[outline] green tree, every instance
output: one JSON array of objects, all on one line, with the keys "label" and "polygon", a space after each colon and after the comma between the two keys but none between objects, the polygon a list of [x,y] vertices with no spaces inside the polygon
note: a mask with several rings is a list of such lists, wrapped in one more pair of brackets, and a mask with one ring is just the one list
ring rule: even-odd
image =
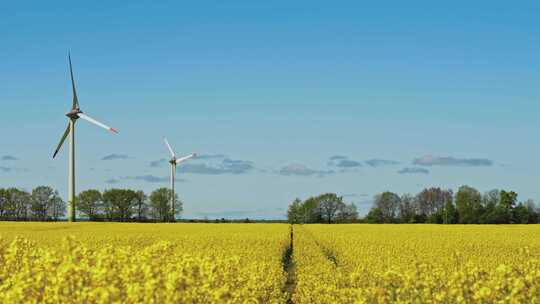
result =
[{"label": "green tree", "polygon": [[97,219],[102,208],[102,194],[97,190],[93,189],[89,189],[82,192],[78,195],[77,202],[78,211],[79,211],[88,217],[89,220],[95,220]]},{"label": "green tree", "polygon": [[467,186],[461,186],[456,195],[456,206],[459,218],[459,222],[465,224],[470,224],[479,223],[480,214],[482,213],[482,204],[481,206],[482,197],[479,191],[471,187]]},{"label": "green tree", "polygon": [[311,197],[309,198],[303,202],[301,210],[301,214],[303,215],[303,223],[321,223],[322,221],[322,216],[321,211],[319,207],[319,199],[318,201],[316,197]]},{"label": "green tree", "polygon": [[496,209],[498,208],[500,200],[500,190],[495,189],[485,193],[482,198],[483,211],[479,219],[479,223],[494,223],[496,222],[495,218],[498,217],[498,212]]},{"label": "green tree", "polygon": [[512,191],[508,191],[502,190],[500,193],[500,206],[508,210],[512,210],[515,206],[517,202],[517,199],[518,195],[516,192]]},{"label": "green tree", "polygon": [[515,214],[514,213],[514,209],[516,205],[518,196],[516,192],[512,191],[506,191],[502,190],[500,193],[500,199],[499,206],[501,210],[499,212],[503,213],[505,223],[512,223],[516,222]]},{"label": "green tree", "polygon": [[534,224],[538,223],[538,215],[536,211],[536,207],[533,200],[529,199],[529,200],[520,203],[513,208],[513,222],[520,224]]},{"label": "green tree", "polygon": [[384,222],[384,218],[383,214],[380,209],[379,209],[375,207],[370,210],[366,217],[366,221],[369,223],[373,224],[378,223],[382,223]]},{"label": "green tree", "polygon": [[311,197],[303,202],[297,198],[290,204],[287,213],[287,218],[290,223],[314,223],[355,222],[358,218],[358,214],[356,206],[353,204],[348,204],[344,203],[342,198],[333,193],[326,193],[315,197]]},{"label": "green tree", "polygon": [[[170,189],[166,188],[160,188],[153,191],[150,196],[150,202],[151,212],[154,218],[155,219],[161,221],[169,221],[173,220],[172,210],[170,203],[171,193]],[[182,212],[182,203],[178,199],[177,195],[175,194],[176,200],[175,198],[176,204],[175,208],[176,212]]]},{"label": "green tree", "polygon": [[529,217],[528,223],[531,224],[537,224],[539,221],[538,217],[540,216],[540,211],[535,204],[535,202],[531,199],[529,199],[524,202],[524,206],[526,207],[528,211]]},{"label": "green tree", "polygon": [[458,213],[456,208],[452,200],[450,200],[446,202],[444,210],[444,221],[442,221],[446,224],[455,224],[459,222]]},{"label": "green tree", "polygon": [[287,218],[289,223],[293,224],[297,224],[301,223],[303,219],[302,208],[302,201],[298,198],[296,198],[289,206],[287,213]]},{"label": "green tree", "polygon": [[513,213],[513,223],[522,224],[528,224],[530,220],[530,215],[531,217],[530,210],[522,203],[520,203],[514,208]]},{"label": "green tree", "polygon": [[136,201],[136,192],[132,190],[126,189],[112,189],[104,191],[102,196],[104,205],[107,206],[106,211],[107,209],[109,219],[115,219],[123,221],[129,220],[132,216],[134,211],[133,209],[135,205]]}]

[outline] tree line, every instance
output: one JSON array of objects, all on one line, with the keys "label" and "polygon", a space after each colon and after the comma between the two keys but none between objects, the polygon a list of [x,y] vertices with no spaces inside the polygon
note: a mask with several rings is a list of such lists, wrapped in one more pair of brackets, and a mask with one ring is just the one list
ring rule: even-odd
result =
[{"label": "tree line", "polygon": [[493,190],[483,193],[470,186],[461,186],[456,193],[449,189],[442,189],[438,187],[427,188],[415,195],[407,194],[401,195],[388,191],[375,195],[373,205],[366,217],[360,218],[355,205],[343,203],[343,198],[333,193],[329,193],[309,198],[304,201],[296,199],[289,205],[287,216],[288,222],[293,223],[424,223],[451,224],[533,224],[540,223],[540,206],[537,206],[533,200],[518,201],[518,195],[515,191]]},{"label": "tree line", "polygon": [[315,197],[311,197],[303,201],[297,198],[290,205],[287,212],[287,217],[289,222],[294,224],[303,223],[347,223],[356,222],[358,219],[358,214],[356,206],[353,204],[346,204],[343,200],[343,198],[334,193],[325,193]]},{"label": "tree line", "polygon": [[[182,212],[182,203],[176,194],[175,214],[172,214],[170,202],[171,194],[170,188],[160,188],[153,191],[149,196],[142,191],[137,191],[129,189],[109,189],[102,192],[95,189],[83,190],[76,198],[77,217],[92,221],[158,221],[163,222],[175,220]],[[22,221],[26,220],[45,221],[56,221],[65,219],[67,208],[66,202],[62,200],[57,191],[47,186],[38,186],[30,192],[15,188],[0,188],[0,220],[11,220]]]},{"label": "tree line", "polygon": [[540,222],[540,208],[531,200],[518,202],[518,195],[515,191],[493,190],[483,193],[470,186],[461,186],[455,194],[449,189],[442,189],[437,187],[427,188],[416,195],[405,194],[401,195],[388,191],[375,195],[373,206],[363,221],[369,223],[428,223],[451,224],[534,224]]}]

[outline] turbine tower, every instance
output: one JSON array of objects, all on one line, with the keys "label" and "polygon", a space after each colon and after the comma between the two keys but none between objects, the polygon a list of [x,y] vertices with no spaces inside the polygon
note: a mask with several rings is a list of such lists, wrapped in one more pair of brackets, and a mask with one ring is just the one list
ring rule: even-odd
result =
[{"label": "turbine tower", "polygon": [[170,179],[171,187],[171,197],[170,201],[171,207],[172,221],[175,221],[175,182],[176,170],[176,166],[192,158],[196,157],[196,153],[191,154],[184,157],[178,158],[177,158],[175,153],[171,147],[167,139],[168,138],[163,137],[164,141],[171,155],[171,160],[170,158],[169,162],[171,165],[171,175]]},{"label": "turbine tower", "polygon": [[115,129],[111,128],[104,124],[84,114],[80,109],[74,81],[71,59],[69,52],[68,54],[73,96],[72,108],[66,115],[69,119],[68,125],[53,155],[53,159],[55,158],[69,134],[70,139],[69,144],[69,164],[68,187],[68,198],[69,208],[68,215],[69,221],[76,221],[75,214],[76,209],[75,198],[75,185],[76,187],[75,178],[75,125],[77,120],[81,118],[89,122],[114,133],[118,133]]}]

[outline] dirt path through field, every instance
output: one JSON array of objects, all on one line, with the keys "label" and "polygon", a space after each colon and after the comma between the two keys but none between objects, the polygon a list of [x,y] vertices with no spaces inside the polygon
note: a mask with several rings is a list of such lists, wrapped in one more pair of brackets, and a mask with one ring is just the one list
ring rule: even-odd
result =
[{"label": "dirt path through field", "polygon": [[284,290],[287,294],[287,303],[292,304],[293,302],[292,298],[295,288],[295,280],[293,255],[294,247],[294,229],[292,225],[290,227],[290,242],[288,247],[283,256],[283,266],[284,270],[287,274],[287,280],[284,287]]}]

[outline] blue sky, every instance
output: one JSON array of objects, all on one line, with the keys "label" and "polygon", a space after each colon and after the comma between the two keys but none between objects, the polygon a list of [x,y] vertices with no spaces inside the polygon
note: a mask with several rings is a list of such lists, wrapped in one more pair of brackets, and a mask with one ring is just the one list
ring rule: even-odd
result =
[{"label": "blue sky", "polygon": [[178,193],[184,199],[185,217],[282,217],[290,200],[329,191],[344,195],[347,201],[356,203],[362,212],[369,208],[372,195],[385,190],[415,193],[428,185],[456,188],[465,183],[484,191],[494,188],[518,190],[521,199],[540,199],[538,172],[540,93],[540,38],[540,3],[523,1],[518,4],[506,1],[400,2],[259,1],[159,1],[97,1],[85,3],[12,1],[0,3],[0,139],[0,187],[15,186],[28,189],[41,184],[52,185],[65,197],[67,185],[67,149],[63,149],[56,161],[50,157],[65,127],[71,98],[66,52],[71,49],[81,108],[88,114],[120,130],[116,137],[81,120],[77,126],[77,189],[127,187],[148,191],[167,185],[168,167],[158,160],[168,156],[160,138],[166,135],[179,155],[197,151],[205,157],[179,169]]}]

